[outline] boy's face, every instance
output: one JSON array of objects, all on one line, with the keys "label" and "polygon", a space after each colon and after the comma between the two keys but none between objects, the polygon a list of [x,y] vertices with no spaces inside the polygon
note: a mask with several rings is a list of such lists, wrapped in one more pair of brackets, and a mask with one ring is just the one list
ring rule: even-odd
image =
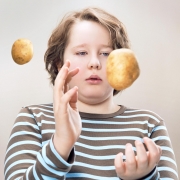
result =
[{"label": "boy's face", "polygon": [[81,102],[89,104],[95,104],[100,103],[106,100],[110,97],[112,97],[113,92],[113,88],[108,84],[106,76],[106,61],[109,53],[113,50],[111,44],[109,31],[99,24],[95,22],[89,21],[82,21],[77,23],[72,26],[68,43],[64,53],[64,61],[69,60],[71,63],[70,70],[71,70],[77,67],[80,69],[77,75],[74,76],[69,84],[70,89],[71,88],[78,85],[78,98]]}]

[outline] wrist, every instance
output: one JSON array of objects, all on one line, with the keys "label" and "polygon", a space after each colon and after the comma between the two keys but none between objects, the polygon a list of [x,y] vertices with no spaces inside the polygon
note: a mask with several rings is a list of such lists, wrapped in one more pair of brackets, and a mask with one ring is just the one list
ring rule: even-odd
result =
[{"label": "wrist", "polygon": [[55,134],[54,133],[53,139],[53,143],[56,150],[61,157],[66,161],[68,160],[69,156],[74,145],[74,144],[69,143],[68,141],[64,140],[61,138],[60,138]]}]

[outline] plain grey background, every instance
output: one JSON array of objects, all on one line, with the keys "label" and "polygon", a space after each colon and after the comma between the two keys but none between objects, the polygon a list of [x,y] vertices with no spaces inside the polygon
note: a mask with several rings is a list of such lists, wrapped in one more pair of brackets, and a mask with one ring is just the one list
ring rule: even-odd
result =
[{"label": "plain grey background", "polygon": [[[45,70],[43,57],[46,49],[49,36],[64,14],[70,11],[92,6],[100,7],[117,16],[125,25],[131,41],[132,49],[138,58],[139,63],[141,70],[140,78],[130,87],[114,98],[118,104],[123,104],[127,106],[152,110],[161,116],[165,120],[174,149],[178,165],[180,166],[180,156],[179,152],[180,144],[180,106],[180,39],[180,0],[135,0],[78,0],[74,1],[70,0],[10,0],[0,0],[0,116],[0,143],[0,179],[4,179],[3,172],[3,165],[6,147],[13,123],[21,107],[26,105],[35,104],[48,103],[52,102],[52,88],[49,82],[47,73]],[[32,60],[27,64],[21,66],[14,63],[11,57],[11,47],[15,40],[20,38],[27,38],[32,41],[34,48],[34,55]]]}]

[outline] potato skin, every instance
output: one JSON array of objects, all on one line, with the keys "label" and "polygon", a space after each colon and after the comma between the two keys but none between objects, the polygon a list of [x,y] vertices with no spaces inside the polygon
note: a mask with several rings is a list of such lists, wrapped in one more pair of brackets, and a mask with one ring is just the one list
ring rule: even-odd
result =
[{"label": "potato skin", "polygon": [[11,51],[12,57],[14,61],[15,62],[20,65],[26,64],[27,63],[32,59],[33,55],[33,46],[30,40],[22,38],[17,40],[16,40],[13,45]]},{"label": "potato skin", "polygon": [[108,81],[111,86],[116,90],[121,90],[125,89],[130,86],[131,86],[134,81],[139,77],[140,71],[138,63],[136,58],[132,50],[124,48],[120,48],[122,49],[117,49],[112,51],[108,57],[106,66],[107,78]]}]

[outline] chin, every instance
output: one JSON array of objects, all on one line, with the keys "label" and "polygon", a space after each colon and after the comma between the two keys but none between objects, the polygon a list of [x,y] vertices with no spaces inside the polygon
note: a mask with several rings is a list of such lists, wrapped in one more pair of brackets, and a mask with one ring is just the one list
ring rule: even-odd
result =
[{"label": "chin", "polygon": [[102,91],[101,93],[91,94],[93,93],[89,94],[81,94],[83,95],[78,94],[79,98],[78,99],[82,102],[86,104],[95,105],[103,102],[109,98],[110,97],[110,93],[106,94],[102,94]]}]

